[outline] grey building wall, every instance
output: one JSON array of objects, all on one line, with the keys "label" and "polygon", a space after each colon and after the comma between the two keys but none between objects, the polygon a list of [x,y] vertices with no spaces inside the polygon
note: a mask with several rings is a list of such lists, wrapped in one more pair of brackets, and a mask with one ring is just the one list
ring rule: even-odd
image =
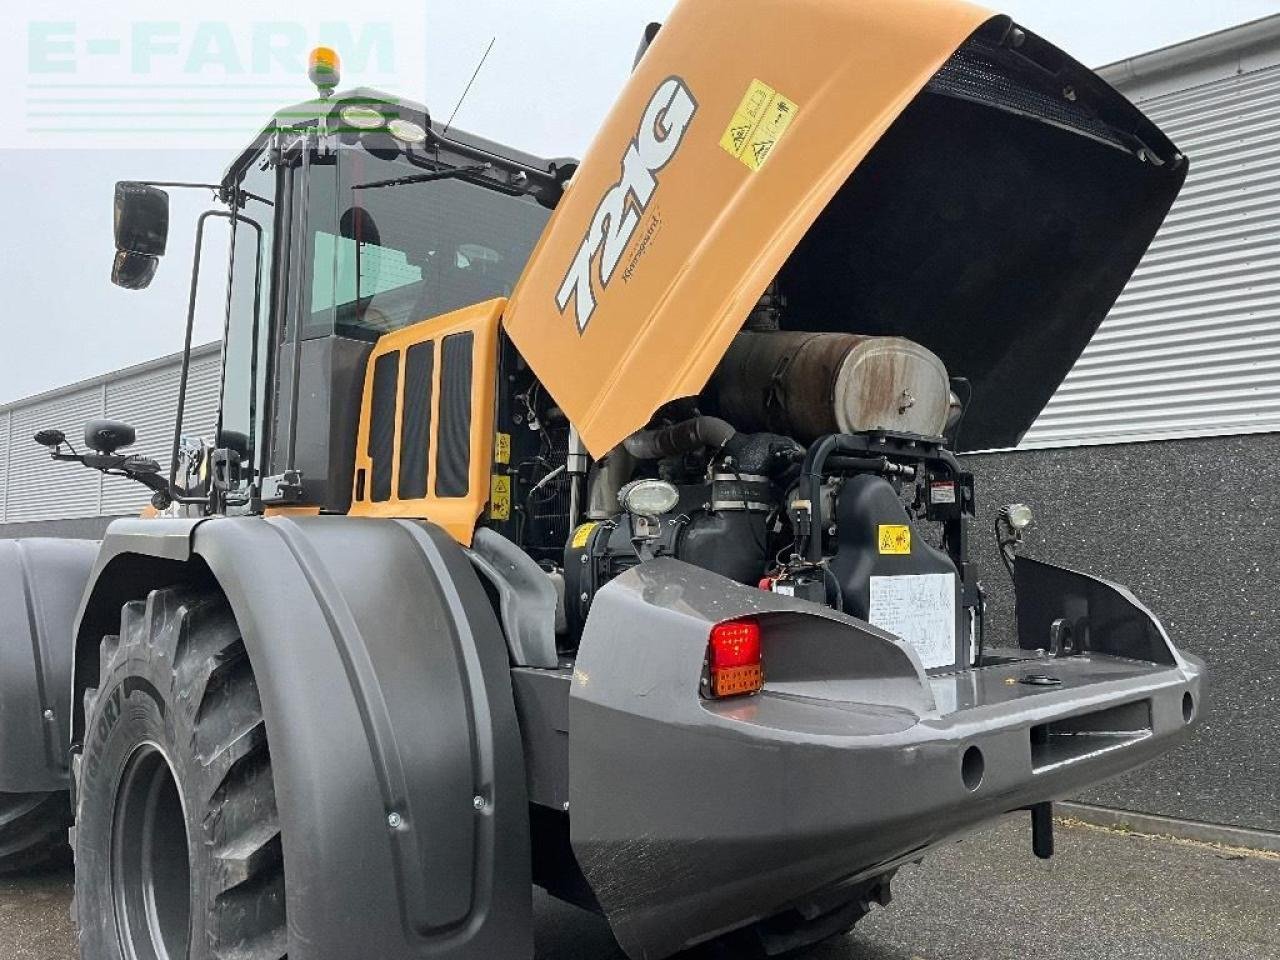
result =
[{"label": "grey building wall", "polygon": [[1208,661],[1211,669],[1207,712],[1193,742],[1138,772],[1096,789],[1080,800],[1185,819],[1280,831],[1280,665],[1280,290],[1280,21],[1279,15],[1106,67],[1099,72],[1154,119],[1191,158],[1187,184],[1135,275],[1077,364],[1017,450],[966,457],[977,478],[983,516],[977,528],[988,588],[992,590],[996,632],[1012,640],[1012,597],[989,533],[1000,503],[1031,503],[1039,518],[1028,538],[1026,552],[1125,583],[1163,620],[1176,643]]},{"label": "grey building wall", "polygon": [[[173,355],[0,407],[0,536],[14,536],[19,528],[53,531],[54,527],[28,528],[28,524],[94,517],[135,515],[149,502],[150,492],[138,484],[49,458],[48,451],[34,442],[32,436],[42,428],[59,428],[82,451],[83,424],[98,417],[122,420],[137,428],[137,443],[128,451],[157,459],[167,472],[175,423],[181,356]],[[183,433],[210,436],[216,425],[220,357],[218,345],[212,344],[193,349]]]},{"label": "grey building wall", "polygon": [[966,457],[976,476],[981,515],[974,532],[982,551],[983,581],[990,591],[993,634],[1009,643],[1013,638],[1013,600],[1008,578],[995,553],[991,530],[1000,504],[1022,501],[1032,506],[1037,518],[1026,539],[1025,554],[1081,569],[1127,585],[1162,620],[1176,645],[1207,660],[1210,670],[1207,707],[1193,741],[1143,769],[1098,788],[1079,800],[1184,819],[1280,831],[1280,656],[1280,434],[1265,434],[1065,449],[1008,452]]},{"label": "grey building wall", "polygon": [[1099,72],[1146,112],[1190,158],[1188,181],[1128,285],[1071,372],[1024,439],[1023,449],[1272,431],[1280,430],[1280,15],[1102,68]]}]

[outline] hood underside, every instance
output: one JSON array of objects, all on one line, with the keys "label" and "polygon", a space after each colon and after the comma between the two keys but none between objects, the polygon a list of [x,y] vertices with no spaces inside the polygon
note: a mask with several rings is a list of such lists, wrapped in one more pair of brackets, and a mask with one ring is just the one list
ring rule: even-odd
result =
[{"label": "hood underside", "polygon": [[[958,440],[961,450],[1015,445],[1078,357],[1139,261],[1185,178],[1186,161],[1147,119],[1090,71],[1007,20],[950,0],[790,5],[782,18],[780,0],[748,0],[727,6],[682,2],[646,53],[546,231],[512,299],[505,323],[515,343],[598,456],[645,423],[667,401],[699,393],[767,284],[775,278],[785,301],[782,328],[907,337],[939,354],[952,376],[968,379],[972,397]],[[770,57],[740,57],[741,43],[763,45]]]}]

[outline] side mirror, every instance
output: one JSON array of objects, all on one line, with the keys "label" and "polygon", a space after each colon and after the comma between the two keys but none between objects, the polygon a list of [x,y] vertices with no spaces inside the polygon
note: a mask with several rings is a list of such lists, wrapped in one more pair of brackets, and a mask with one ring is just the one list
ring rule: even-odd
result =
[{"label": "side mirror", "polygon": [[34,441],[38,444],[46,447],[53,448],[60,446],[65,440],[65,432],[55,429],[45,429],[37,432],[34,436]]},{"label": "side mirror", "polygon": [[86,423],[84,437],[86,446],[99,453],[106,455],[112,454],[118,449],[132,445],[136,438],[136,432],[130,425],[110,420],[94,420]]},{"label": "side mirror", "polygon": [[158,257],[120,250],[116,253],[112,268],[111,279],[112,283],[125,289],[135,290],[147,288],[153,278],[158,267]]},{"label": "side mirror", "polygon": [[169,195],[161,189],[137,182],[121,181],[116,184],[114,203],[114,227],[116,254],[112,272],[112,282],[127,289],[143,289],[150,283],[158,265],[158,260],[166,251],[169,222]]}]

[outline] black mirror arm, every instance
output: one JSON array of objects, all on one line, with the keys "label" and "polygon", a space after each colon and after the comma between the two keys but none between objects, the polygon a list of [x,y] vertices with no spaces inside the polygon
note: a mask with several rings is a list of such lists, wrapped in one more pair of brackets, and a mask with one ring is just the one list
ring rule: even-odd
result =
[{"label": "black mirror arm", "polygon": [[221,184],[200,183],[196,182],[164,181],[137,181],[145,186],[160,188],[174,188],[207,189],[213,191],[221,197],[223,188]]},{"label": "black mirror arm", "polygon": [[169,481],[153,469],[135,470],[129,469],[127,464],[135,455],[83,453],[66,453],[55,450],[50,453],[51,460],[65,462],[74,462],[91,469],[97,470],[106,475],[122,477],[140,483],[172,500],[183,502],[192,499],[196,502],[204,502],[203,498],[182,498],[176,492],[177,488],[171,486]]},{"label": "black mirror arm", "polygon": [[[179,503],[205,503],[204,497],[182,497],[178,492],[179,487],[171,484],[159,472],[160,465],[154,461],[149,461],[134,454],[116,453],[77,453],[73,446],[71,453],[63,453],[63,444],[59,443],[49,453],[50,459],[67,463],[75,463],[110,476],[122,476],[144,486],[165,500],[165,506],[177,499]],[[143,470],[130,470],[128,461],[137,461]],[[69,448],[71,442],[63,441]]]},{"label": "black mirror arm", "polygon": [[[183,500],[178,494],[176,489],[171,487],[167,479],[155,471],[136,471],[129,469],[123,465],[123,461],[129,458],[105,458],[101,459],[117,459],[121,461],[120,465],[104,466],[94,466],[107,476],[118,476],[141,484],[154,492],[162,495],[166,501]],[[93,466],[87,462],[85,466]]]},{"label": "black mirror arm", "polygon": [[[182,430],[184,409],[190,370],[190,357],[196,308],[205,225],[210,218],[222,218],[233,222],[239,217],[230,211],[208,210],[201,214],[197,222],[188,308],[178,394],[178,407],[171,452],[169,477],[165,489],[177,490],[176,473]],[[193,498],[174,494],[173,499],[180,503],[204,503],[206,498]]]},{"label": "black mirror arm", "polygon": [[[193,499],[180,496],[175,488],[171,487],[167,479],[153,471],[138,472],[123,468],[99,468],[105,475],[122,477],[139,483],[153,491],[152,505],[160,509],[167,507],[174,502],[189,502]],[[195,498],[195,502],[204,502],[203,498]]]},{"label": "black mirror arm", "polygon": [[154,491],[161,492],[173,497],[175,492],[170,488],[167,479],[155,473],[147,472],[135,472],[122,469],[118,470],[103,470],[107,475],[120,476],[137,482]]}]

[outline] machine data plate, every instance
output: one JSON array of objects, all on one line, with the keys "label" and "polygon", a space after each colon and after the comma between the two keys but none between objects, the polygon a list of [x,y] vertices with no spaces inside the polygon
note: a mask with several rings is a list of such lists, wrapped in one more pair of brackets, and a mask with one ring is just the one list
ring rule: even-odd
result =
[{"label": "machine data plate", "polygon": [[926,669],[950,665],[955,661],[956,627],[956,578],[952,573],[888,576],[871,576],[870,583],[869,623],[901,638],[917,651]]}]

